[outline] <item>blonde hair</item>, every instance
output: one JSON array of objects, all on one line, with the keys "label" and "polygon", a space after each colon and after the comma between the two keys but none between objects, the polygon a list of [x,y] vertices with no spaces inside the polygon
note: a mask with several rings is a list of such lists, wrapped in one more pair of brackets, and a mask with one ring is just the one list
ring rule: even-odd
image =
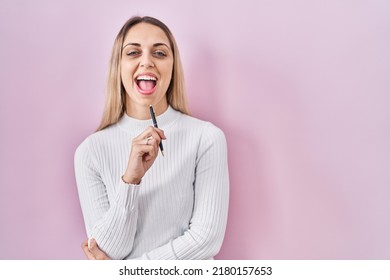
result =
[{"label": "blonde hair", "polygon": [[166,94],[167,101],[170,106],[176,110],[188,115],[190,114],[189,111],[185,91],[184,75],[178,48],[174,37],[168,27],[160,21],[152,17],[142,17],[136,16],[129,19],[120,30],[115,40],[111,56],[108,74],[106,90],[106,98],[103,116],[100,124],[96,131],[99,131],[119,121],[126,111],[126,92],[122,83],[120,72],[121,72],[120,65],[122,54],[122,48],[125,37],[128,31],[137,24],[142,22],[151,24],[161,28],[168,38],[173,54],[173,59],[174,61],[171,81]]}]

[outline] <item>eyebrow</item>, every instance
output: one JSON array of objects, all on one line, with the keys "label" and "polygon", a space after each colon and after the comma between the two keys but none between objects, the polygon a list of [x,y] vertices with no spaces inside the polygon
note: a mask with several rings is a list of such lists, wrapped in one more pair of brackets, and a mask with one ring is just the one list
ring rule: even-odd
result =
[{"label": "eyebrow", "polygon": [[[170,48],[167,44],[160,42],[158,43],[153,44],[153,47],[164,46],[168,48],[169,50]],[[133,46],[141,47],[141,44],[137,43],[128,43],[122,47],[122,50],[126,47],[130,45]]]}]

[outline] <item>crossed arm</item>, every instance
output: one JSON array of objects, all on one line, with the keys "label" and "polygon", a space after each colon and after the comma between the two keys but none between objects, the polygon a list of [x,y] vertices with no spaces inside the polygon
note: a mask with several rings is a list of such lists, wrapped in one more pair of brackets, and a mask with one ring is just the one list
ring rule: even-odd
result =
[{"label": "crossed arm", "polygon": [[[226,226],[229,195],[229,184],[227,160],[226,143],[223,133],[219,130],[211,129],[202,139],[203,143],[199,151],[196,167],[194,187],[195,193],[193,214],[187,229],[184,233],[165,244],[141,255],[138,259],[206,259],[211,258],[218,253],[222,243]],[[80,197],[82,208],[99,213],[95,220],[89,222],[92,229],[92,234],[96,239],[91,239],[89,249],[87,240],[82,243],[82,249],[88,259],[124,259],[131,251],[135,233],[137,217],[137,189],[143,186],[129,186],[120,186],[125,191],[117,196],[117,201],[109,201],[102,181],[94,185],[98,195],[93,201],[100,201],[91,206]],[[96,183],[99,179],[98,174],[90,168],[90,180]],[[121,228],[114,227],[121,224]]]}]

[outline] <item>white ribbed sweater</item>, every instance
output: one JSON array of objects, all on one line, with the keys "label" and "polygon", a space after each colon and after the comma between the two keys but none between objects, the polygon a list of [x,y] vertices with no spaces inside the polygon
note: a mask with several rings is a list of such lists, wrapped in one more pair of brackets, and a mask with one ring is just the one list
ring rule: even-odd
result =
[{"label": "white ribbed sweater", "polygon": [[165,157],[160,153],[153,165],[144,176],[140,185],[129,185],[122,182],[121,178],[127,166],[132,139],[152,124],[151,120],[139,120],[131,118],[125,114],[118,123],[91,135],[77,148],[75,155],[75,172],[80,201],[88,237],[93,236],[102,250],[113,259],[209,259],[216,255],[222,244],[227,220],[229,193],[229,185],[226,141],[223,132],[209,122],[205,122],[183,114],[169,107],[166,112],[157,117],[159,126],[165,133],[167,140],[163,141]]}]

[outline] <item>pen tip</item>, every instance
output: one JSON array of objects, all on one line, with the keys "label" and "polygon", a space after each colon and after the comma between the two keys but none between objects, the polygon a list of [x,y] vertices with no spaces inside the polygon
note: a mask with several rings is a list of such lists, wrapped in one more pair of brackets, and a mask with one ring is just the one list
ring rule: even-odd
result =
[{"label": "pen tip", "polygon": [[164,152],[165,151],[161,150],[162,156],[164,156]]}]

